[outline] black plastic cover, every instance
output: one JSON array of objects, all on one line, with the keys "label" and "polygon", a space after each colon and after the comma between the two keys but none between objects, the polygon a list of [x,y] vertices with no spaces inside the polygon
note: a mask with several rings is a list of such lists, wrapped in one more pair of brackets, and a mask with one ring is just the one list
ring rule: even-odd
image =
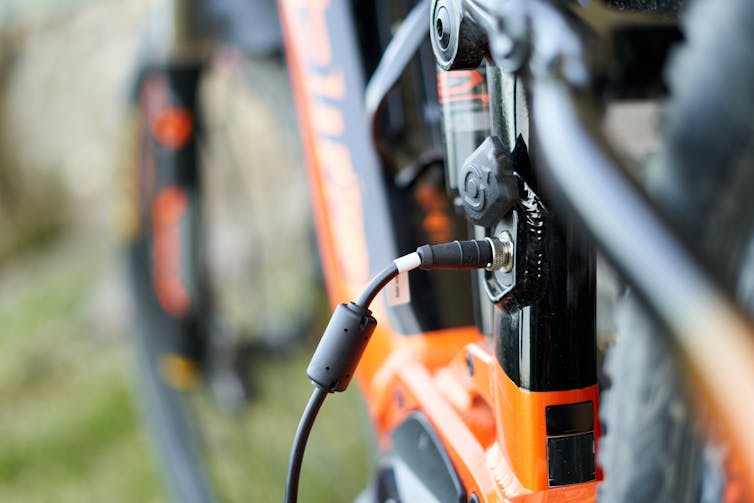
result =
[{"label": "black plastic cover", "polygon": [[459,175],[459,191],[467,219],[474,224],[486,227],[492,227],[503,218],[520,198],[518,178],[513,174],[513,161],[509,158],[507,150],[499,138],[490,136],[466,159]]},{"label": "black plastic cover", "polygon": [[546,431],[548,436],[564,435],[589,432],[594,430],[594,422],[593,405],[591,401],[586,401],[581,403],[547,406],[545,411],[546,417]]},{"label": "black plastic cover", "polygon": [[594,434],[592,432],[583,434],[547,438],[548,482],[549,486],[560,486],[590,481],[596,479],[595,465]]},{"label": "black plastic cover", "polygon": [[[404,421],[393,433],[392,437],[395,453],[426,487],[438,501],[445,503],[466,503],[466,492],[457,473],[448,455],[434,430],[425,416],[417,412]],[[411,495],[401,494],[401,501],[412,501]]]}]

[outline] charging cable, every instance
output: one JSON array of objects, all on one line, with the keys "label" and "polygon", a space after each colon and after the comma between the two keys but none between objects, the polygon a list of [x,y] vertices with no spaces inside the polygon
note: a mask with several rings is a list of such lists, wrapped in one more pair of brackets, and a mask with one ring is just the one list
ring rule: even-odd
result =
[{"label": "charging cable", "polygon": [[471,270],[485,268],[493,271],[512,261],[512,250],[495,237],[481,240],[456,241],[438,245],[426,245],[419,247],[416,251],[396,259],[372,279],[356,302],[338,304],[307,368],[307,374],[315,388],[305,409],[297,429],[290,456],[286,481],[285,502],[296,503],[299,481],[305,447],[315,419],[328,393],[345,391],[350,382],[362,355],[378,323],[368,308],[379,292],[398,274],[415,269]]}]

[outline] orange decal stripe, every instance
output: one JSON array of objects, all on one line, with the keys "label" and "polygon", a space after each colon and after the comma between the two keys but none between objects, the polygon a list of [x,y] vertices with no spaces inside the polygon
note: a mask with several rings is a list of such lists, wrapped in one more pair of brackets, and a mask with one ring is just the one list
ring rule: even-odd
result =
[{"label": "orange decal stripe", "polygon": [[486,105],[489,101],[489,96],[485,93],[474,93],[475,88],[484,82],[484,76],[477,70],[464,71],[438,72],[438,93],[440,104],[455,102],[478,100]]},{"label": "orange decal stripe", "polygon": [[166,107],[158,112],[152,120],[150,124],[150,130],[153,137],[156,141],[166,148],[173,150],[179,149],[186,145],[191,137],[194,127],[194,122],[191,113],[187,110],[183,108],[171,107]]},{"label": "orange decal stripe", "polygon": [[188,198],[184,190],[174,186],[170,186],[163,189],[154,200],[152,206],[153,234],[153,278],[156,295],[160,304],[166,312],[173,316],[179,317],[187,313],[191,303],[189,295],[181,278],[181,247],[180,222],[188,206]]}]

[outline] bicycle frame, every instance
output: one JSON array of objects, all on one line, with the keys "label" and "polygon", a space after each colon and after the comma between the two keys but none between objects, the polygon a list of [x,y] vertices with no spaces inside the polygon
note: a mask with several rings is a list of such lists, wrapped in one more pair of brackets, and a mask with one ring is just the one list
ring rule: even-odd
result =
[{"label": "bicycle frame", "polygon": [[[403,334],[385,323],[378,327],[356,374],[385,448],[391,443],[391,434],[418,411],[423,411],[460,479],[459,487],[486,500],[500,499],[549,488],[547,438],[564,433],[547,426],[547,409],[588,403],[588,425],[580,424],[578,433],[589,435],[592,441],[598,436],[596,375],[588,386],[554,391],[534,392],[516,386],[499,366],[490,341],[474,327],[445,330],[413,336]],[[288,57],[307,156],[320,246],[331,302],[355,297],[372,272],[399,254],[392,237],[392,227],[379,160],[365,128],[363,83],[349,9],[343,2],[280,2]],[[557,490],[566,500],[592,492],[594,484]],[[375,306],[377,318],[390,318],[385,305]],[[590,478],[595,478],[593,457]],[[439,461],[425,458],[426,464]],[[578,477],[589,479],[589,472]]]},{"label": "bicycle frame", "polygon": [[[488,2],[463,1],[464,16],[489,36],[517,36],[496,28],[522,15],[532,24],[528,50],[533,54],[524,82],[531,89],[534,139],[546,170],[537,174],[556,196],[564,199],[617,266],[651,303],[673,331],[687,359],[732,435],[750,476],[754,471],[754,437],[744,423],[753,411],[735,398],[745,389],[745,396],[754,396],[752,328],[677,239],[656,211],[618,169],[619,163],[595,131],[586,127],[596,116],[596,105],[587,99],[593,69],[584,64],[591,56],[582,43],[597,34],[618,34],[614,17],[600,25],[594,23],[594,10],[569,8],[570,19],[546,2],[509,2],[509,9],[499,14]],[[444,474],[445,488],[461,499],[537,501],[545,490],[549,501],[592,501],[600,474],[592,456],[599,433],[597,380],[555,390],[533,390],[514,381],[499,363],[492,341],[473,326],[408,336],[395,327],[396,315],[381,301],[374,307],[376,318],[393,322],[379,325],[356,373],[384,448],[399,453],[421,434],[435,447],[413,466],[427,463]],[[323,265],[332,304],[357,296],[370,275],[398,255],[380,160],[365,126],[363,63],[357,49],[359,42],[349,8],[344,2],[280,0],[286,47],[306,154]],[[711,349],[706,334],[724,326],[726,335],[716,341],[715,355],[736,356],[729,370],[704,354]],[[621,96],[635,96],[649,84],[618,79],[623,85],[606,84]],[[655,18],[628,14],[617,24],[666,26]],[[504,68],[517,71],[516,50],[495,60]],[[554,30],[566,38],[560,47],[548,45],[547,32]],[[557,334],[553,332],[540,341],[542,348],[558,346]],[[593,334],[580,333],[571,343],[593,344]],[[659,70],[663,61],[633,61]],[[584,446],[592,447],[591,462],[583,460]],[[392,475],[378,473],[378,484],[385,485]],[[565,476],[558,472],[558,464],[567,466]],[[578,181],[590,179],[591,190]],[[572,62],[571,73],[561,70]],[[582,296],[582,305],[594,300]],[[534,344],[532,338],[519,344]]]},{"label": "bicycle frame", "polygon": [[[375,487],[390,497],[403,462],[432,480],[436,490],[459,501],[592,501],[601,474],[595,460],[599,431],[594,334],[593,250],[585,250],[574,237],[573,226],[558,213],[550,226],[552,268],[546,294],[533,306],[508,317],[483,298],[484,275],[475,279],[480,310],[475,325],[424,331],[421,316],[408,305],[388,306],[382,296],[373,306],[378,325],[356,375],[384,451],[393,453],[379,465]],[[505,54],[488,50],[486,75],[470,67],[440,74],[438,98],[444,104],[476,101],[488,108],[493,119],[485,135],[499,136],[512,151],[520,133],[533,157],[532,186],[548,201],[563,202],[615,265],[671,329],[701,391],[699,397],[712,403],[746,469],[750,482],[754,481],[754,436],[748,425],[754,405],[738,398],[754,396],[754,351],[751,325],[682,243],[640,190],[624,175],[618,158],[593,125],[598,114],[595,86],[613,96],[635,97],[652,90],[663,61],[640,51],[635,60],[613,65],[609,51],[598,50],[603,41],[613,48],[640,40],[647,33],[630,31],[639,26],[659,27],[655,35],[668,46],[667,20],[636,14],[607,15],[603,10],[534,0],[505,2],[505,8],[479,0],[457,0],[453,3],[477,32],[509,49]],[[341,0],[278,0],[307,166],[322,263],[331,305],[356,297],[371,275],[407,250],[396,234],[402,216],[391,208],[383,156],[374,142],[370,112],[365,105],[365,45],[381,46],[364,38],[369,29],[354,17],[351,4]],[[156,184],[138,212],[133,253],[149,253],[144,241],[165,244],[152,251],[183,253],[176,223],[193,209],[192,193],[199,190],[194,138],[166,137],[161,162],[169,176],[158,179],[153,172],[139,178]],[[193,110],[203,56],[186,63],[185,55],[198,55],[188,2],[176,2],[177,37],[172,56],[145,73],[154,85],[139,85],[147,114],[150,96],[163,100],[154,111],[179,120],[178,108]],[[154,281],[148,303],[167,317],[166,326],[181,326],[181,333],[201,334],[198,326],[210,300],[198,297],[189,304],[176,268],[182,256],[139,257],[135,262],[156,264],[157,270],[143,273]],[[204,340],[185,338],[165,344],[185,359],[173,368],[173,384],[180,388],[193,378]],[[531,102],[531,137],[529,127],[514,103]],[[200,479],[202,467],[192,467],[192,477]],[[507,330],[509,345],[503,347],[501,332]],[[650,76],[648,81],[630,79],[634,75]],[[201,117],[193,116],[194,132]]]}]

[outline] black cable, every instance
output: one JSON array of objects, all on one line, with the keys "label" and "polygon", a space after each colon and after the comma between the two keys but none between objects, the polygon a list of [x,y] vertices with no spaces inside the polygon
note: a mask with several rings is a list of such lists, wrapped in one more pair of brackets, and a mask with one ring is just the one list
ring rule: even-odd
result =
[{"label": "black cable", "polygon": [[398,275],[398,270],[394,262],[391,262],[389,266],[385,267],[382,271],[373,278],[364,290],[356,302],[357,305],[364,308],[368,308],[371,303],[379,292],[396,276]]},{"label": "black cable", "polygon": [[286,503],[296,503],[300,476],[304,453],[308,438],[317,415],[328,393],[326,389],[316,386],[309,400],[299,423],[295,436],[289,460],[286,484],[285,499]]},{"label": "black cable", "polygon": [[290,457],[286,481],[285,502],[296,503],[300,475],[306,444],[315,419],[328,393],[344,391],[352,378],[361,357],[377,324],[369,309],[370,305],[380,291],[401,272],[418,268],[427,269],[451,269],[458,270],[482,268],[495,262],[495,240],[489,238],[484,240],[458,241],[437,245],[426,245],[418,248],[416,252],[399,258],[392,262],[372,279],[359,297],[356,303],[341,304],[337,306],[319,343],[307,370],[307,374],[314,385],[315,389],[305,409],[297,429]]},{"label": "black cable", "polygon": [[[295,503],[297,498],[300,475],[306,444],[314,422],[319,411],[328,393],[326,389],[316,384],[314,390],[305,409],[297,429],[290,456],[286,481],[285,503]],[[399,272],[394,262],[392,262],[371,280],[359,298],[356,304],[366,310],[376,296]]]}]

